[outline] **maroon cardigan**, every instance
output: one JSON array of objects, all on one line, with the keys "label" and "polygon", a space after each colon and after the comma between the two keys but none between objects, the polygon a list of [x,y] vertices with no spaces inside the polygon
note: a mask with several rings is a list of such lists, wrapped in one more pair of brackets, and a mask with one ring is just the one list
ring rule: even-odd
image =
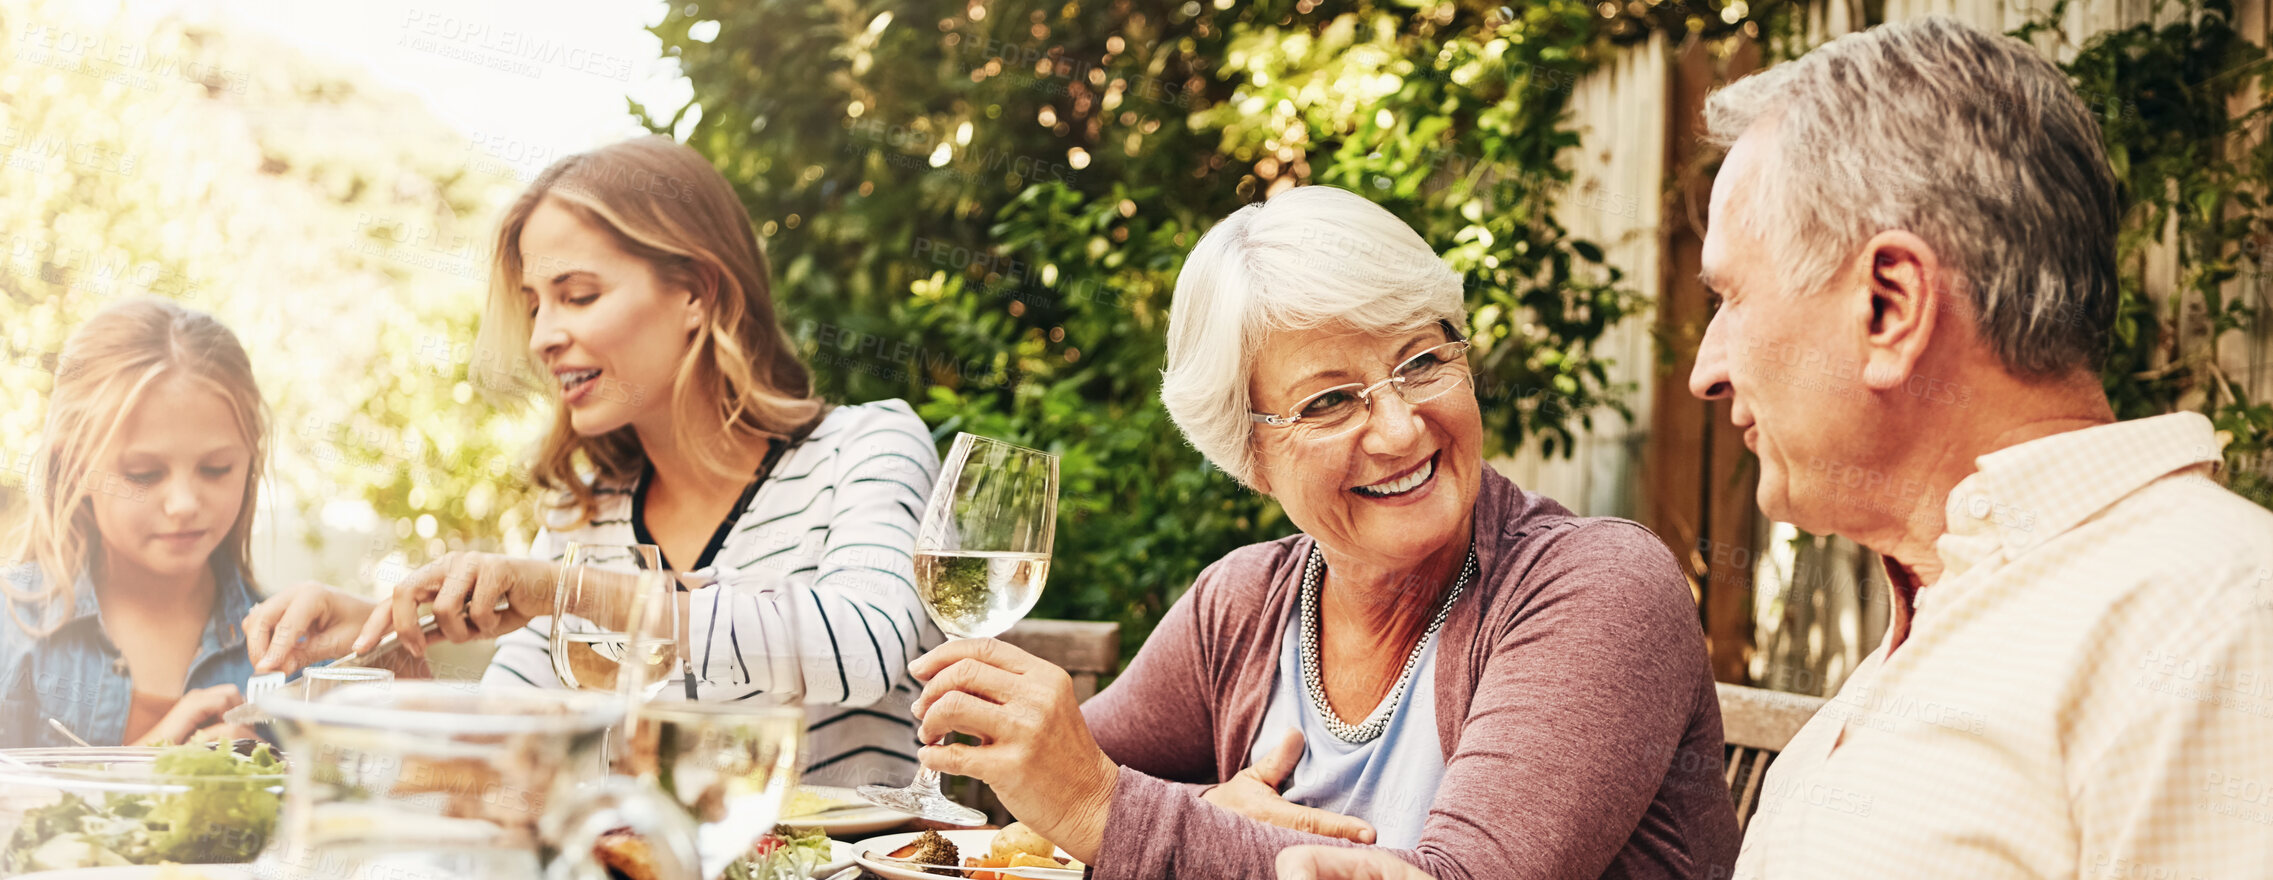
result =
[{"label": "maroon cardigan", "polygon": [[[1437,725],[1447,765],[1417,848],[1395,853],[1438,878],[1728,877],[1740,837],[1723,775],[1722,728],[1694,600],[1669,551],[1651,532],[1627,520],[1581,517],[1485,468],[1474,519],[1480,578],[1458,599],[1440,632],[1435,669]],[[1273,684],[1279,648],[1311,539],[1298,535],[1237,550],[1209,567],[1174,605],[1117,682],[1083,706],[1098,743],[1121,768],[1094,876],[1105,878],[1269,878],[1278,851],[1297,844],[1355,845],[1249,820],[1200,800],[1201,784],[1220,782],[1246,767]]]}]

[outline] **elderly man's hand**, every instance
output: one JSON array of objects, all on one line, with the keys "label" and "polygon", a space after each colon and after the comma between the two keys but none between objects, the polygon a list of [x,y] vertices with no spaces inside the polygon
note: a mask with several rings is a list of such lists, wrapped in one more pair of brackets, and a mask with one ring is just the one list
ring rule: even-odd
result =
[{"label": "elderly man's hand", "polygon": [[977,737],[979,744],[928,745],[919,751],[919,759],[931,770],[985,780],[1013,815],[1083,862],[1093,862],[1100,848],[1119,769],[1094,742],[1066,671],[995,639],[961,639],[948,642],[910,663],[910,673],[927,685],[913,706],[922,742],[934,743],[954,732]]},{"label": "elderly man's hand", "polygon": [[1427,873],[1381,849],[1314,846],[1299,846],[1282,850],[1276,860],[1276,880],[1434,880]]},{"label": "elderly man's hand", "polygon": [[1362,819],[1289,802],[1279,794],[1279,786],[1299,762],[1304,750],[1304,740],[1299,729],[1289,729],[1275,750],[1225,783],[1210,788],[1202,798],[1208,802],[1250,819],[1285,828],[1372,845],[1376,838],[1375,830]]}]

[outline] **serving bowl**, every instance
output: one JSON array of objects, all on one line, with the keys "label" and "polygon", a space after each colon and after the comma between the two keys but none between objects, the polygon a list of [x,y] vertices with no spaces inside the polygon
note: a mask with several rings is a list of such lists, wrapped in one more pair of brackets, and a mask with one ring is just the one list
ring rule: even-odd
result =
[{"label": "serving bowl", "polygon": [[240,864],[252,861],[266,845],[276,826],[286,779],[284,765],[271,754],[251,759],[213,755],[211,746],[179,746],[171,749],[136,747],[0,750],[0,877],[43,871],[130,865],[179,864]]}]

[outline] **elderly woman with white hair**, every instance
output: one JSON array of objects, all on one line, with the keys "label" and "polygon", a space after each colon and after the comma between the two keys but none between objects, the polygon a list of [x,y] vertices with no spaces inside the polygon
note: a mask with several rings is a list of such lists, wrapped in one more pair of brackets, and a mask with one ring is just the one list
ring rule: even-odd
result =
[{"label": "elderly woman with white hair", "polygon": [[1722,780],[1722,726],[1691,593],[1664,544],[1632,521],[1578,517],[1553,500],[1523,490],[1484,465],[1480,408],[1467,362],[1460,280],[1410,227],[1382,208],[1344,190],[1312,185],[1238,211],[1208,232],[1192,253],[1174,291],[1162,398],[1185,436],[1221,470],[1279,502],[1301,533],[1235,551],[1200,574],[1110,689],[1079,706],[1064,672],[996,640],[952,641],[910,666],[928,685],[916,705],[925,742],[962,731],[979,743],[925,747],[926,766],[986,780],[1015,816],[1107,877],[1241,878],[1270,876],[1278,852],[1295,844],[1371,845],[1437,877],[1724,877],[1735,859],[1738,827]]}]

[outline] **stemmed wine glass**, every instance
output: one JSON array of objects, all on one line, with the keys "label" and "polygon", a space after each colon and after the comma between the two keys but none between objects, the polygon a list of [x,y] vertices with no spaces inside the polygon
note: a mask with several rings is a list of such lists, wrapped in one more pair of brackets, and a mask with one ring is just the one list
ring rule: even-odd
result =
[{"label": "stemmed wine glass", "polygon": [[[919,596],[934,622],[951,638],[990,638],[1008,630],[1032,609],[1044,585],[1053,543],[1058,494],[1058,456],[962,432],[951,448],[917,531],[913,564]],[[932,820],[961,825],[984,824],[985,814],[951,801],[939,791],[939,772],[924,767],[905,789],[873,784],[860,787],[859,794],[871,803]]]},{"label": "stemmed wine glass", "polygon": [[[731,640],[743,652],[709,662],[674,664],[664,687],[653,689],[629,684],[626,699],[632,701],[631,732],[616,769],[656,786],[687,810],[698,826],[696,839],[702,877],[715,880],[748,856],[754,844],[774,829],[803,767],[806,724],[796,596],[792,591],[726,583],[716,587],[727,592],[720,605],[733,610],[721,626],[733,629],[713,636],[722,646]],[[814,866],[801,863],[781,870],[803,877]],[[635,649],[649,636],[633,635]]]},{"label": "stemmed wine glass", "polygon": [[555,673],[571,689],[607,692],[629,692],[639,698],[651,697],[669,683],[669,673],[676,665],[682,616],[678,611],[675,581],[661,568],[659,548],[651,544],[613,545],[572,543],[567,544],[556,582],[554,612],[550,627],[550,654]]}]

